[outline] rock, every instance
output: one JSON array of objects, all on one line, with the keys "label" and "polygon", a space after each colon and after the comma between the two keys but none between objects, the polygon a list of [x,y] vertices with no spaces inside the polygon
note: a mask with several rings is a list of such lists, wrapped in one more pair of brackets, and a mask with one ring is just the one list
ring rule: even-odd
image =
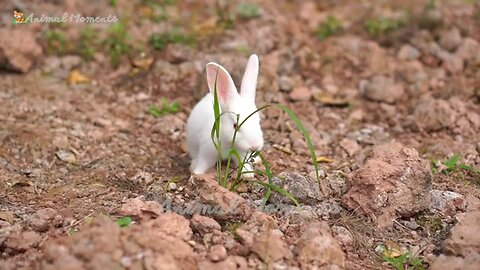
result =
[{"label": "rock", "polygon": [[412,46],[407,44],[404,44],[400,49],[397,55],[397,58],[401,60],[413,60],[417,59],[420,55],[420,54],[419,50]]},{"label": "rock", "polygon": [[215,220],[209,217],[198,215],[200,214],[194,214],[191,220],[192,228],[197,231],[203,234],[210,232],[214,230],[221,230],[221,227],[219,223]]},{"label": "rock", "polygon": [[163,212],[163,208],[159,203],[154,201],[149,201],[145,202],[139,197],[135,197],[137,198],[128,199],[122,206],[119,212],[120,215],[125,216],[129,216],[133,219],[140,220],[149,220],[153,218],[160,216]]},{"label": "rock", "polygon": [[458,28],[454,28],[450,30],[442,32],[440,38],[439,43],[441,47],[449,51],[453,51],[459,47],[462,42],[462,38],[460,32]]},{"label": "rock", "polygon": [[190,221],[184,217],[176,213],[172,212],[165,212],[160,215],[155,219],[151,220],[149,224],[151,228],[157,231],[161,231],[167,235],[174,236],[185,241],[187,241],[192,237],[193,233],[190,227]]},{"label": "rock", "polygon": [[179,137],[175,135],[180,133],[180,131],[184,128],[185,122],[183,121],[175,115],[174,114],[170,114],[161,117],[157,119],[157,123],[152,127],[152,132],[171,136],[173,137],[170,138],[175,139]]},{"label": "rock", "polygon": [[[237,263],[235,258],[229,257],[228,259],[218,262],[213,262],[208,260],[204,260],[200,262],[199,261],[198,268],[200,270],[236,270],[237,268]],[[195,269],[197,268],[193,268],[191,269]],[[237,269],[241,269],[243,268],[239,268]],[[159,268],[162,269],[164,268]]]},{"label": "rock", "polygon": [[143,171],[138,171],[131,179],[132,182],[138,184],[148,185],[153,183],[154,179],[152,175],[150,173]]},{"label": "rock", "polygon": [[440,255],[430,266],[430,270],[443,270],[447,269],[452,270],[475,270],[480,269],[480,253],[475,253],[468,255],[464,258],[460,257]]},{"label": "rock", "polygon": [[349,184],[351,186],[347,193],[343,196],[343,202],[351,209],[360,210],[369,216],[376,223],[379,228],[384,228],[392,225],[395,218],[402,217],[407,217],[419,212],[427,209],[430,204],[430,193],[432,177],[430,165],[430,162],[421,158],[416,150],[412,148],[408,148],[399,143],[394,142],[375,146],[365,164],[357,170],[351,173]]},{"label": "rock", "polygon": [[168,44],[165,51],[165,59],[170,62],[170,63],[175,64],[181,63],[186,61],[192,59],[192,50],[187,46],[179,44]]},{"label": "rock", "polygon": [[402,79],[409,83],[416,83],[425,81],[428,77],[425,71],[424,70],[423,65],[418,61],[410,61],[412,62],[405,63],[400,66],[399,67],[399,74]]},{"label": "rock", "polygon": [[458,49],[456,53],[459,57],[460,57],[465,61],[470,63],[474,66],[480,64],[480,43],[474,39],[469,37],[466,37],[463,41],[461,45]]},{"label": "rock", "polygon": [[215,245],[210,248],[209,256],[208,254],[210,260],[213,262],[216,262],[225,260],[227,257],[228,256],[226,248],[222,245]]},{"label": "rock", "polygon": [[[197,263],[195,259],[196,255],[191,247],[183,237],[182,233],[178,234],[170,230],[159,229],[158,220],[151,220],[132,226],[121,228],[109,218],[105,217],[93,218],[91,224],[85,224],[80,231],[69,237],[58,237],[41,246],[44,256],[39,259],[39,269],[43,270],[54,269],[75,269],[79,260],[82,265],[82,269],[121,269],[125,268],[132,269],[196,269]],[[179,219],[170,215],[164,215],[169,218]],[[160,226],[164,223],[168,223],[168,220],[162,220]],[[179,223],[174,221],[173,227]],[[69,262],[74,264],[65,264]]]},{"label": "rock", "polygon": [[346,193],[347,189],[347,184],[346,182],[347,176],[344,172],[340,171],[331,171],[326,175],[325,182],[328,186],[328,190],[329,194],[336,196],[341,196]]},{"label": "rock", "polygon": [[473,128],[477,130],[480,129],[480,114],[473,112],[468,112],[466,115],[467,119],[469,120],[473,127]]},{"label": "rock", "polygon": [[340,141],[339,145],[346,151],[349,156],[353,156],[359,151],[362,149],[361,147],[356,141],[348,139],[349,138],[345,138]]},{"label": "rock", "polygon": [[430,98],[426,98],[419,102],[415,109],[413,114],[415,121],[416,126],[421,130],[430,131],[436,131],[440,130],[444,128],[451,127],[456,120],[457,114],[450,105],[447,101],[439,99]]},{"label": "rock", "polygon": [[448,191],[434,190],[430,190],[431,200],[431,208],[435,210],[439,211],[445,215],[453,217],[457,210],[465,211],[466,207],[466,201],[463,195],[459,194],[455,192]]},{"label": "rock", "polygon": [[9,235],[4,244],[5,248],[9,249],[15,253],[28,251],[26,250],[37,247],[38,245],[41,241],[42,237],[37,233],[33,231],[25,231],[23,232],[15,232]]},{"label": "rock", "polygon": [[284,91],[289,92],[293,89],[294,83],[293,79],[291,77],[285,76],[280,76],[278,80],[278,84],[281,91]]},{"label": "rock", "polygon": [[311,99],[312,94],[309,88],[308,88],[304,86],[299,86],[301,87],[295,87],[292,92],[289,93],[289,96],[291,100],[296,101],[307,101]]},{"label": "rock", "polygon": [[[279,176],[272,179],[273,183],[277,185],[287,191],[300,203],[309,205],[313,205],[322,200],[322,197],[318,183],[316,180],[308,176],[304,176],[298,173],[294,172],[283,172],[278,175]],[[293,203],[287,197],[276,192],[272,192],[270,199],[271,202],[279,204],[280,203]]]},{"label": "rock", "polygon": [[254,240],[251,250],[256,254],[265,262],[271,263],[279,260],[283,258],[287,255],[288,251],[284,242],[281,236],[273,230],[268,231],[264,232],[254,238]]},{"label": "rock", "polygon": [[354,242],[353,236],[351,232],[346,228],[342,226],[332,226],[332,231],[335,236],[340,242],[344,247],[351,247]]},{"label": "rock", "polygon": [[443,63],[443,67],[448,71],[453,74],[463,71],[464,67],[464,59],[460,56],[456,54],[445,54],[442,58]]},{"label": "rock", "polygon": [[467,194],[466,197],[467,207],[466,211],[480,211],[480,199],[471,194]]},{"label": "rock", "polygon": [[29,217],[28,220],[29,225],[35,230],[39,232],[44,232],[49,230],[50,228],[60,226],[63,220],[61,216],[57,213],[57,211],[51,208],[45,208],[39,210]]},{"label": "rock", "polygon": [[245,220],[249,218],[252,214],[253,210],[247,206],[246,201],[241,197],[235,193],[229,191],[223,187],[219,186],[213,174],[205,174],[203,175],[191,175],[190,181],[195,185],[199,199],[202,203],[211,206],[209,214],[217,220],[226,220],[238,218]]},{"label": "rock", "polygon": [[363,90],[365,97],[371,100],[389,103],[394,103],[400,99],[404,94],[404,89],[402,85],[394,82],[393,78],[386,77],[382,75],[379,75],[372,78],[371,81],[366,84]]},{"label": "rock", "polygon": [[61,58],[61,64],[63,68],[67,71],[69,71],[77,67],[81,64],[82,60],[82,59],[80,56],[76,55],[66,55]]},{"label": "rock", "polygon": [[21,27],[15,27],[15,29],[4,28],[0,29],[0,37],[9,37],[0,39],[0,68],[4,68],[10,70],[24,73],[30,70],[35,62],[42,54],[42,47],[36,42],[35,34]]},{"label": "rock", "polygon": [[345,269],[345,255],[336,239],[332,236],[329,228],[327,222],[316,222],[308,225],[305,231],[299,239],[297,245],[298,259],[304,267],[307,266],[316,266],[321,267],[321,269]]},{"label": "rock", "polygon": [[467,255],[480,251],[480,236],[479,231],[480,227],[480,211],[474,211],[470,212],[461,213],[456,216],[458,223],[451,229],[451,233],[450,237],[446,239],[443,243],[443,247],[447,254],[466,257]]}]

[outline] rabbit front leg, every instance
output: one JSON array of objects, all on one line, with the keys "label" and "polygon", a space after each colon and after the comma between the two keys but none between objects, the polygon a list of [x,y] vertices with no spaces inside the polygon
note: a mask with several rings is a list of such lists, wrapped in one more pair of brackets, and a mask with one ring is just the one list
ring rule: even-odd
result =
[{"label": "rabbit front leg", "polygon": [[208,145],[207,146],[201,147],[199,150],[198,156],[196,158],[192,159],[191,167],[190,168],[192,173],[197,174],[203,174],[207,172],[211,167],[213,167],[216,162],[218,158],[218,154],[215,149],[215,148]]}]

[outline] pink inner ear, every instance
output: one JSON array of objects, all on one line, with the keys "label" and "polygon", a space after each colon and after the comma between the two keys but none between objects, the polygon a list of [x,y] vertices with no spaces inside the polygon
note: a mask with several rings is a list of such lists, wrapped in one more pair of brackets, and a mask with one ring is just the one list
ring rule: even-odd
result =
[{"label": "pink inner ear", "polygon": [[[229,96],[231,89],[230,91],[229,86],[230,88],[228,75],[219,68],[216,66],[210,66],[209,69],[209,82],[212,88],[212,90],[214,90],[215,84],[215,79],[217,80],[216,84],[217,88],[217,93],[220,103],[225,103],[229,100],[230,96]],[[218,76],[217,74],[218,71]]]}]

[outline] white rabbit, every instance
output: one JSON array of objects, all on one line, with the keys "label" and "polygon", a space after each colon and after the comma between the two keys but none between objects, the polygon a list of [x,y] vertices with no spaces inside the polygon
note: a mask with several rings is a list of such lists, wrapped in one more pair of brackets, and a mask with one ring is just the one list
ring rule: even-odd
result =
[{"label": "white rabbit", "polygon": [[[241,89],[239,93],[230,75],[225,68],[216,63],[211,62],[206,65],[207,80],[209,91],[194,107],[188,119],[186,127],[188,152],[192,160],[190,168],[191,173],[198,174],[204,173],[209,169],[214,166],[219,158],[223,160],[228,158],[228,154],[226,150],[230,147],[233,137],[235,128],[247,117],[257,109],[255,102],[255,97],[257,80],[259,69],[259,61],[257,55],[253,54],[249,58],[241,84]],[[255,113],[241,126],[237,132],[234,146],[240,155],[242,159],[252,151],[259,151],[263,146],[263,136],[260,124],[260,117],[258,113]],[[223,152],[220,158],[211,138],[211,131],[215,120],[213,107],[215,80],[217,80],[217,93],[221,112],[230,112],[223,114],[220,118],[220,139]],[[245,163],[241,171],[253,171],[251,163]],[[246,173],[242,175],[245,179],[253,177],[253,173]],[[236,158],[232,157],[235,164],[238,168],[238,162]],[[237,123],[237,113],[239,116],[239,122]]]}]

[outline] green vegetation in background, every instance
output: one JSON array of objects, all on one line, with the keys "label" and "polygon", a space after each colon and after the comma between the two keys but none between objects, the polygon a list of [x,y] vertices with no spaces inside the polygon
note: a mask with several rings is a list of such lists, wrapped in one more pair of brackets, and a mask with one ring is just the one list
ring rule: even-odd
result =
[{"label": "green vegetation in background", "polygon": [[261,8],[257,4],[246,2],[243,2],[239,3],[236,9],[236,13],[237,13],[239,17],[246,19],[250,19],[258,17],[260,17],[262,12]]},{"label": "green vegetation in background", "polygon": [[170,103],[165,99],[163,99],[162,102],[162,107],[152,106],[148,109],[148,113],[155,117],[160,117],[165,115],[174,113],[178,112],[179,108],[179,104],[178,101],[174,101],[171,103]]},{"label": "green vegetation in background", "polygon": [[128,53],[130,49],[130,45],[127,44],[128,35],[126,26],[126,22],[118,22],[111,25],[108,29],[108,36],[104,43],[106,46],[107,51],[110,58],[111,63],[114,68],[118,67],[120,63],[120,59],[122,55]]},{"label": "green vegetation in background", "polygon": [[78,52],[83,59],[88,60],[89,60],[93,59],[99,39],[98,34],[92,26],[88,25],[80,31],[80,38],[78,48]]},{"label": "green vegetation in background", "polygon": [[131,225],[132,224],[132,220],[131,217],[127,216],[125,217],[123,217],[116,220],[115,223],[120,227],[127,227]]},{"label": "green vegetation in background", "polygon": [[59,30],[48,30],[44,32],[44,38],[46,39],[47,43],[47,51],[50,55],[51,54],[55,53],[59,55],[63,55],[66,51],[67,47],[67,42],[64,33]]},{"label": "green vegetation in background", "polygon": [[161,50],[165,49],[168,44],[183,44],[192,47],[196,45],[196,38],[194,35],[183,32],[178,28],[174,28],[172,31],[160,33],[156,33],[152,34],[149,38],[149,43],[153,48],[157,50]]},{"label": "green vegetation in background", "polygon": [[329,36],[333,35],[339,31],[341,26],[341,24],[339,20],[334,16],[330,15],[331,16],[328,16],[325,22],[320,25],[316,31],[316,35],[321,39],[319,40],[324,40],[328,38]]},{"label": "green vegetation in background", "polygon": [[367,31],[371,36],[376,37],[380,37],[390,33],[396,30],[405,25],[405,19],[401,18],[395,18],[379,17],[381,18],[370,19],[366,21],[365,22],[364,26]]}]

